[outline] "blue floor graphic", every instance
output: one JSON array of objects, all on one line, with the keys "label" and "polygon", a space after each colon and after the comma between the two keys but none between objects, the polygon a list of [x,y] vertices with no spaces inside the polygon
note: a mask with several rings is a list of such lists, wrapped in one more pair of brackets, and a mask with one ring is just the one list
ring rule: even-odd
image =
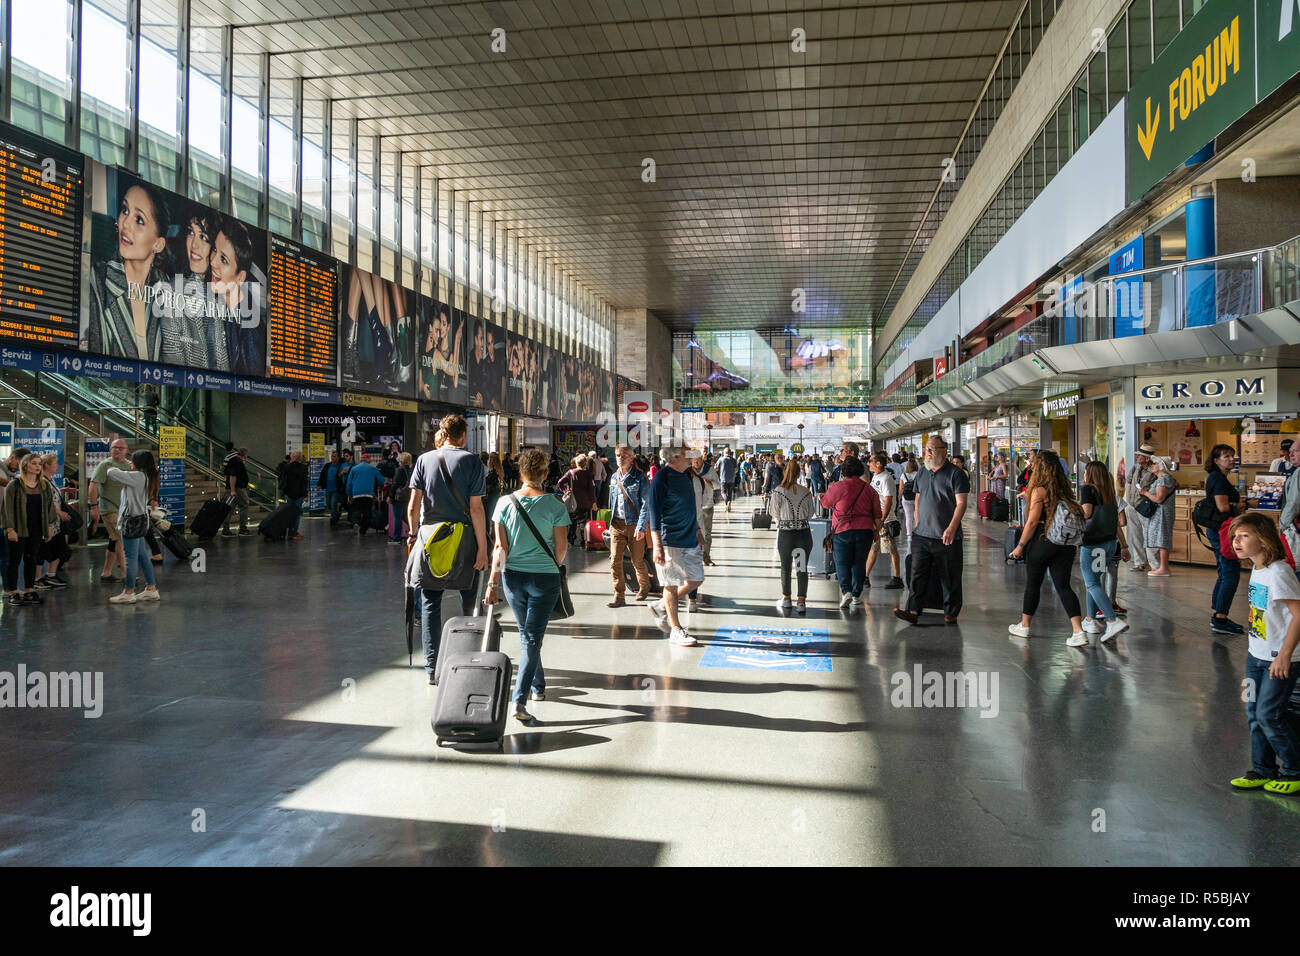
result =
[{"label": "blue floor graphic", "polygon": [[699,666],[718,668],[747,668],[790,671],[832,671],[832,657],[824,651],[829,650],[829,630],[823,627],[806,627],[726,626],[718,629],[700,659]]}]

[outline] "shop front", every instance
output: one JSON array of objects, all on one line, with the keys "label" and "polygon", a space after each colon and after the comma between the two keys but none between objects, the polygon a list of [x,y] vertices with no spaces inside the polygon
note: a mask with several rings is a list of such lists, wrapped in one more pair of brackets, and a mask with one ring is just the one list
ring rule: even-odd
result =
[{"label": "shop front", "polygon": [[378,407],[368,404],[303,404],[302,409],[302,430],[305,442],[322,442],[309,436],[323,436],[323,447],[382,457],[406,450],[409,439],[407,432],[408,419],[415,410],[415,403],[402,400],[376,399],[388,403],[391,407]]},{"label": "shop front", "polygon": [[1200,541],[1190,519],[1191,509],[1203,495],[1207,476],[1205,465],[1215,444],[1232,446],[1237,457],[1230,479],[1248,498],[1259,500],[1255,510],[1278,517],[1283,476],[1270,474],[1271,463],[1281,456],[1281,441],[1300,436],[1300,369],[1239,368],[1200,373],[1139,377],[1134,384],[1137,431],[1133,445],[1145,444],[1172,461],[1178,488],[1171,560],[1213,566],[1215,557]]}]

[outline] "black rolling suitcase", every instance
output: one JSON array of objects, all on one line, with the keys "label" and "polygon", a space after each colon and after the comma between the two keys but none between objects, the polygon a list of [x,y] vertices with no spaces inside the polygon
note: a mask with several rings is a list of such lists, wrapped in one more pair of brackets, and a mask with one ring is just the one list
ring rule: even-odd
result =
[{"label": "black rolling suitcase", "polygon": [[214,537],[230,513],[235,498],[231,496],[223,500],[213,499],[205,502],[191,524],[190,529],[199,540],[206,540]]},{"label": "black rolling suitcase", "polygon": [[[459,655],[476,653],[484,648],[485,632],[488,618],[481,613],[483,607],[481,598],[484,588],[480,588],[479,599],[473,616],[455,616],[444,621],[438,647],[434,681],[440,686],[446,673],[446,662]],[[495,623],[487,640],[486,650],[498,652],[500,644],[500,625]],[[486,579],[488,575],[487,571],[479,573],[481,578]],[[493,620],[497,619],[498,615],[492,614]]]},{"label": "black rolling suitcase", "polygon": [[294,521],[300,516],[300,510],[297,505],[292,502],[286,502],[277,507],[262,520],[258,527],[258,533],[273,541],[282,541],[286,539]]},{"label": "black rolling suitcase", "polygon": [[[632,594],[639,593],[640,586],[629,548],[624,550],[623,559],[623,575],[625,583],[625,589]],[[649,593],[654,594],[660,593],[662,589],[657,576],[657,570],[652,558],[651,549],[647,548],[644,557],[645,564],[649,572],[650,580]]]},{"label": "black rolling suitcase", "polygon": [[757,529],[770,530],[772,523],[771,516],[763,509],[755,509],[752,514],[751,523],[752,529]]},{"label": "black rolling suitcase", "polygon": [[163,546],[177,559],[184,562],[188,562],[193,550],[183,534],[174,526],[165,532],[160,532],[159,537]]},{"label": "black rolling suitcase", "polygon": [[447,653],[440,647],[438,666],[442,673],[431,723],[438,746],[480,745],[496,744],[499,751],[504,748],[505,727],[510,707],[512,664],[508,656],[491,648],[498,642],[493,614],[460,620],[481,621],[481,641],[478,651]]},{"label": "black rolling suitcase", "polygon": [[1009,527],[1005,533],[1004,544],[1004,565],[1008,560],[1019,564],[1024,562],[1024,558],[1010,558],[1011,553],[1019,544],[1023,529],[1023,517],[1020,513],[1023,508],[1023,499],[1017,499],[1017,521]]}]

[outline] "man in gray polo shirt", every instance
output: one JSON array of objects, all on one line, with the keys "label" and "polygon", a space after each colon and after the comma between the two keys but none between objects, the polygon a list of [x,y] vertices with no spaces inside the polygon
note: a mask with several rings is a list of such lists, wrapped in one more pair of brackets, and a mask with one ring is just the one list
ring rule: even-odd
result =
[{"label": "man in gray polo shirt", "polygon": [[915,517],[911,547],[912,564],[909,599],[906,608],[895,609],[895,615],[911,624],[917,623],[932,582],[932,576],[937,575],[942,585],[945,623],[956,624],[962,605],[962,540],[961,523],[966,510],[970,487],[968,475],[948,460],[946,440],[936,435],[928,440],[925,451],[925,464],[915,480]]}]

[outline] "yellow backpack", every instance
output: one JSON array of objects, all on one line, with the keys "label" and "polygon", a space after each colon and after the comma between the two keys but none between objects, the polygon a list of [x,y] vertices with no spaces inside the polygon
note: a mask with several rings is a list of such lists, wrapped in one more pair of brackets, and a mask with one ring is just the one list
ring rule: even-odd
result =
[{"label": "yellow backpack", "polygon": [[430,572],[435,578],[444,578],[452,572],[454,565],[466,527],[462,522],[439,522],[434,524],[423,548]]}]

